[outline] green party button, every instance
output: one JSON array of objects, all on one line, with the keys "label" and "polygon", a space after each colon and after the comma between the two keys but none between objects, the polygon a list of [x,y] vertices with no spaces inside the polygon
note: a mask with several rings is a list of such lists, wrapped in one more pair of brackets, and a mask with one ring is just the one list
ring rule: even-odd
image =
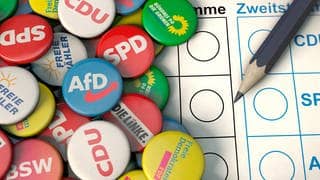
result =
[{"label": "green party button", "polygon": [[137,78],[133,79],[126,79],[124,82],[124,92],[127,93],[136,93],[144,95],[148,97],[154,101],[160,109],[163,109],[167,103],[167,102],[169,95],[169,84],[167,79],[161,70],[155,67],[156,66],[151,66],[151,68],[143,75]]},{"label": "green party button", "polygon": [[156,40],[165,45],[171,46],[180,44],[186,41],[195,33],[197,26],[197,17],[194,9],[190,3],[186,0],[176,0],[172,1],[166,0],[148,0],[143,10],[142,21],[143,25],[148,33]]},{"label": "green party button", "polygon": [[15,11],[16,10],[18,1],[16,0],[0,0],[0,22],[12,15]]}]

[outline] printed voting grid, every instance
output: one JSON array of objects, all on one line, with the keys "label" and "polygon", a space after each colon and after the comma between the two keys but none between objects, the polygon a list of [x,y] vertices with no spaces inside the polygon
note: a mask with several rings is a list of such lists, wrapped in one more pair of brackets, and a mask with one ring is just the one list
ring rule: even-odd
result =
[{"label": "printed voting grid", "polygon": [[[243,100],[234,105],[233,98],[249,60],[283,13],[251,14],[244,15],[239,13],[241,6],[274,5],[268,1],[254,2],[247,1],[243,2],[219,1],[209,0],[207,1],[192,1],[194,6],[203,10],[208,7],[225,7],[227,13],[219,14],[197,11],[199,16],[199,27],[194,37],[187,42],[177,47],[166,48],[155,62],[165,73],[169,80],[171,88],[171,96],[164,112],[165,115],[176,118],[183,124],[202,146],[206,160],[206,171],[202,179],[320,179],[320,159],[318,147],[320,143],[320,124],[317,119],[319,112],[320,95],[318,86],[320,71],[319,57],[320,49],[320,13],[314,12],[290,44],[279,61],[268,76],[248,93]],[[285,7],[292,1],[279,2],[273,1],[276,5]]]}]

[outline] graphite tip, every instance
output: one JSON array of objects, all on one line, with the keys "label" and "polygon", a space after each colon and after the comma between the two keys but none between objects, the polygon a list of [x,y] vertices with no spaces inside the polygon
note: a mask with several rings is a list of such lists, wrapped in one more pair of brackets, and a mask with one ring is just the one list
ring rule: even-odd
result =
[{"label": "graphite tip", "polygon": [[244,96],[244,94],[238,91],[234,100],[234,104],[235,103]]}]

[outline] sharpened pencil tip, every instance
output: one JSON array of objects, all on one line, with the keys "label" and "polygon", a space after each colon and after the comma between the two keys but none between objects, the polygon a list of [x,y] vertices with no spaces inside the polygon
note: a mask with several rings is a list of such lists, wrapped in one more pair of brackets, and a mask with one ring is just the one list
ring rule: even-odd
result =
[{"label": "sharpened pencil tip", "polygon": [[235,103],[239,100],[244,96],[244,94],[240,92],[237,92],[236,96],[234,100],[234,104]]}]

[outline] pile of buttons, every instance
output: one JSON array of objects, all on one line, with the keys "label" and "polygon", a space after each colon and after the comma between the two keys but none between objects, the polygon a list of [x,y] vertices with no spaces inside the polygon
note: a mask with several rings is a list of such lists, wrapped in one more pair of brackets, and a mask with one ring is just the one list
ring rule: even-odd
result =
[{"label": "pile of buttons", "polygon": [[58,180],[63,179],[103,180],[107,179],[138,180],[151,179],[200,180],[204,169],[204,157],[200,146],[180,123],[161,114],[168,100],[170,90],[168,81],[161,69],[153,65],[155,58],[165,46],[178,45],[187,41],[197,29],[197,17],[191,4],[186,0],[114,0],[0,0],[0,163],[0,179]]}]

